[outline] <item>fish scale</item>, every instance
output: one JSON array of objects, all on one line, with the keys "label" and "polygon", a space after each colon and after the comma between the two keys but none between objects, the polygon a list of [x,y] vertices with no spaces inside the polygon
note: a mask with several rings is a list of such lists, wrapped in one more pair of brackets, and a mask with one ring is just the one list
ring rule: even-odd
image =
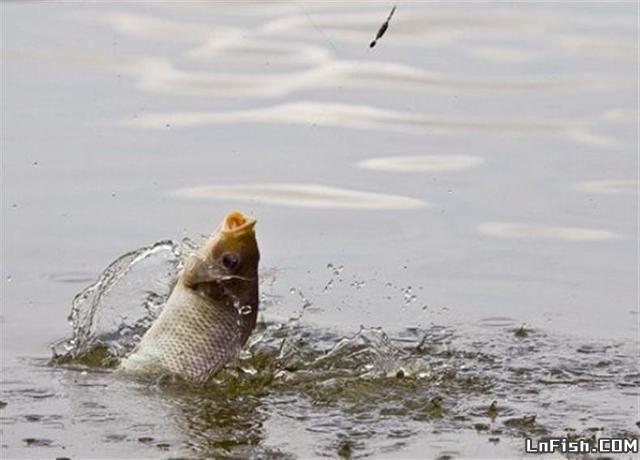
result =
[{"label": "fish scale", "polygon": [[[258,304],[258,290],[257,267],[259,256],[253,230],[254,222],[237,213],[229,213],[222,226],[196,254],[181,274],[162,312],[133,351],[121,364],[121,370],[140,373],[169,373],[178,375],[194,383],[204,383],[237,354],[255,326]],[[244,262],[238,275],[219,269],[216,261],[231,250]],[[249,307],[248,314],[241,312],[245,307]]]},{"label": "fish scale", "polygon": [[239,315],[233,306],[223,305],[208,306],[197,294],[193,294],[191,299],[172,298],[167,304],[163,313],[153,325],[138,346],[138,351],[132,356],[150,357],[144,361],[151,361],[172,373],[184,376],[197,383],[205,380],[227,362],[230,356],[236,353],[240,340]]}]

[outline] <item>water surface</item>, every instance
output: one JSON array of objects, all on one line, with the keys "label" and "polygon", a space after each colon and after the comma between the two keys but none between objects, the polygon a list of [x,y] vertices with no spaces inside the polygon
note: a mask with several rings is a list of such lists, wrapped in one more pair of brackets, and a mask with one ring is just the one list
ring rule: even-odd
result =
[{"label": "water surface", "polygon": [[[2,453],[6,457],[281,456],[522,456],[523,436],[573,433],[577,436],[638,434],[638,176],[637,5],[633,3],[400,3],[387,33],[373,50],[367,46],[392,4],[302,2],[185,4],[132,2],[107,4],[4,3],[3,18],[2,368]],[[101,367],[49,366],[50,344],[71,334],[67,319],[73,298],[123,254],[163,241],[207,234],[231,207],[256,215],[263,262],[263,316],[252,347],[220,377],[220,386],[206,391],[124,380]],[[118,311],[127,303],[136,313],[163,296],[167,275],[158,264],[124,277],[103,312]]]}]

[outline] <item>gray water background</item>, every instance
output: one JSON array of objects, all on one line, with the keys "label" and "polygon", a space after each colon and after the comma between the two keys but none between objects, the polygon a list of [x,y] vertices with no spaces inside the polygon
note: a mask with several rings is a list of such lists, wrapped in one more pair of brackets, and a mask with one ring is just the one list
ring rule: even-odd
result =
[{"label": "gray water background", "polygon": [[[71,299],[118,255],[157,240],[210,232],[228,209],[238,208],[257,216],[263,267],[276,267],[282,293],[293,287],[310,297],[319,296],[328,280],[327,264],[343,265],[347,281],[365,281],[364,287],[336,289],[304,317],[315,326],[354,332],[361,324],[393,331],[409,326],[446,325],[468,336],[494,329],[496,335],[522,325],[570,340],[623,342],[638,353],[638,48],[637,5],[632,2],[455,3],[401,2],[387,34],[373,50],[367,44],[392,5],[315,2],[236,4],[118,3],[3,3],[2,288],[2,363],[4,383],[23,379],[53,392],[65,409],[61,424],[72,424],[74,392],[89,391],[63,385],[56,371],[40,365],[52,341],[69,335],[67,316]],[[374,157],[422,156],[476,158],[467,168],[445,171],[384,171],[357,166]],[[2,430],[9,455],[36,455],[22,440],[34,426],[24,422]],[[347,205],[308,184],[396,196],[387,202],[378,196],[360,198]],[[85,454],[98,435],[74,432],[64,442]],[[143,447],[104,444],[107,455],[148,455]],[[144,400],[128,418],[154,420],[152,405],[167,402]],[[300,308],[298,297],[290,296],[271,314],[285,318]],[[100,397],[135,398],[125,383],[116,382]],[[303,434],[284,449],[303,456],[314,439]],[[387,293],[386,283],[417,293],[415,303]],[[474,449],[504,449],[471,438],[462,454],[473,455]],[[267,193],[263,184],[299,184],[298,189]],[[403,451],[421,453],[427,448],[418,436]],[[327,200],[322,207],[309,206],[308,194]],[[198,198],[191,187],[216,186]]]}]

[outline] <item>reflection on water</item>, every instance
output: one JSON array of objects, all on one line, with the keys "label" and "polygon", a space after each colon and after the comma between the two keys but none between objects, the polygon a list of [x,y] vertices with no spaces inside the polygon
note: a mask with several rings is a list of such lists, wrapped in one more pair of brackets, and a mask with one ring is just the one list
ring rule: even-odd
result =
[{"label": "reflection on water", "polygon": [[[212,60],[218,62],[222,59],[234,61],[253,60],[277,64],[310,64],[307,69],[282,72],[236,73],[227,71],[225,66],[218,67],[215,72],[191,69],[178,62],[154,56],[130,56],[107,60],[102,56],[103,65],[109,63],[109,70],[125,74],[137,79],[136,86],[142,90],[168,94],[228,98],[271,98],[292,95],[299,92],[329,88],[376,89],[413,91],[420,90],[492,90],[496,91],[515,90],[607,90],[635,87],[635,80],[617,77],[586,74],[500,78],[466,78],[458,75],[440,74],[428,71],[420,67],[392,61],[367,59],[351,60],[339,59],[326,49],[303,41],[289,41],[273,38],[273,31],[282,29],[281,23],[267,24],[264,31],[216,25],[216,27],[123,12],[104,12],[100,14],[74,14],[69,17],[91,23],[96,22],[107,25],[119,33],[140,40],[190,44],[194,46],[183,54],[187,59],[205,64]],[[524,62],[541,53],[520,48],[470,47],[467,52],[481,59],[491,59],[509,62]],[[482,22],[476,12],[472,18],[463,19],[446,13],[439,26],[448,30],[440,31],[451,38],[460,39],[459,33],[451,34],[453,29],[444,25],[449,22],[460,23],[471,35],[486,31],[477,29]],[[420,23],[419,31],[433,34],[438,28],[424,27],[423,22],[432,20],[431,13],[424,16],[420,13],[407,19]],[[287,18],[285,31],[295,23],[308,29],[310,23],[320,28],[309,16]],[[89,61],[88,53],[78,48],[64,51],[67,57],[76,55],[75,61]],[[357,21],[348,20],[348,15],[330,18],[333,27],[346,20],[347,30],[356,27]],[[514,33],[521,34],[522,30],[514,27],[505,17],[496,22]],[[401,30],[393,32],[396,37],[410,31],[410,24],[405,21]],[[581,43],[579,38],[561,37],[561,43]],[[435,42],[417,38],[420,46],[433,46]],[[368,25],[362,39],[370,35],[372,29]],[[409,37],[415,41],[418,36],[413,32]],[[634,44],[621,45],[634,50]],[[489,24],[497,19],[485,17]],[[361,12],[354,17],[361,18]],[[54,55],[60,52],[50,51]]]},{"label": "reflection on water", "polygon": [[362,161],[357,164],[358,167],[365,169],[396,172],[435,172],[464,170],[473,168],[483,163],[483,158],[479,157],[457,155],[425,156],[408,156],[386,157],[374,158]]},{"label": "reflection on water", "polygon": [[631,59],[637,55],[637,46],[629,41],[618,40],[605,36],[577,35],[569,35],[559,37],[559,44],[570,52],[588,56],[597,56],[607,58],[624,58]]},{"label": "reflection on water", "polygon": [[370,209],[374,210],[395,209],[414,209],[423,207],[428,204],[420,199],[394,195],[345,189],[321,185],[305,184],[239,184],[241,185],[217,186],[204,186],[185,188],[174,191],[172,195],[193,199],[205,199],[245,201],[286,206],[316,208],[341,209]]},{"label": "reflection on water", "polygon": [[485,60],[504,62],[518,63],[533,62],[541,60],[544,56],[541,52],[537,51],[525,50],[518,48],[503,47],[505,46],[498,47],[492,46],[494,47],[471,47],[466,51],[472,56]]},{"label": "reflection on water", "polygon": [[[523,437],[547,434],[576,436],[635,435],[638,403],[636,254],[637,146],[637,11],[632,4],[526,3],[408,3],[399,5],[382,47],[367,46],[391,6],[364,2],[264,2],[67,4],[10,2],[4,7],[3,106],[8,114],[3,149],[5,220],[2,287],[3,361],[0,409],[4,455],[28,457],[179,457],[450,456],[521,457]],[[207,389],[134,381],[106,371],[133,346],[161,309],[190,241],[163,241],[125,254],[100,273],[102,263],[150,238],[176,234],[176,228],[204,228],[212,214],[247,201],[261,222],[265,262],[282,270],[262,272],[262,319],[249,347]],[[23,357],[43,355],[46,344],[65,334],[68,299],[95,274],[99,279],[73,301],[74,338],[57,346],[64,368]],[[339,255],[354,279],[346,278],[342,265],[325,264]]]},{"label": "reflection on water", "polygon": [[478,230],[482,233],[486,235],[504,238],[523,239],[536,239],[566,241],[596,241],[620,238],[621,236],[613,232],[606,230],[598,229],[563,227],[558,227],[536,224],[517,223],[505,222],[486,222],[478,225]]},{"label": "reflection on water", "polygon": [[[254,31],[243,28],[218,25],[213,27],[202,24],[196,24],[125,12],[104,12],[99,14],[91,13],[76,13],[68,16],[81,22],[96,22],[112,28],[119,33],[136,39],[174,43],[178,42],[195,45],[185,54],[189,59],[198,60],[215,58],[252,59],[258,58],[272,60],[282,63],[317,63],[327,61],[331,54],[324,48],[306,44],[260,37]],[[180,88],[176,84],[175,91]]]},{"label": "reflection on water", "polygon": [[[227,40],[209,39],[199,46],[189,51],[187,55],[190,59],[197,60],[217,58],[254,59],[258,56],[262,59],[284,63],[298,64],[303,63],[321,63],[329,60],[331,54],[323,48],[310,45],[292,43],[284,41],[256,39],[251,41],[246,38],[246,33],[241,32],[235,35],[236,40]],[[266,84],[279,84],[273,79],[265,79],[262,84],[266,89]],[[283,80],[287,80],[287,75],[282,75]],[[291,91],[296,90],[295,86]],[[282,95],[285,90],[281,90]]]},{"label": "reflection on water", "polygon": [[[431,9],[427,11],[420,9],[399,8],[395,20],[403,25],[393,27],[393,38],[387,42],[389,46],[400,44],[415,44],[428,47],[434,47],[466,40],[479,35],[488,38],[508,40],[526,34],[540,34],[564,19],[561,14],[539,13],[533,18],[524,12],[494,10],[489,12],[478,9],[474,11],[464,11],[449,9]],[[353,43],[366,44],[371,35],[380,25],[380,17],[385,18],[388,13],[385,5],[374,10],[356,12],[326,13],[313,13],[312,18],[314,25],[335,37]],[[309,14],[297,14],[274,19],[265,25],[264,30],[269,34],[283,33],[306,36],[314,32],[309,26]]]},{"label": "reflection on water", "polygon": [[617,122],[630,123],[637,123],[640,118],[640,114],[637,109],[627,108],[609,109],[604,115],[605,119]]},{"label": "reflection on water", "polygon": [[197,43],[210,38],[215,38],[222,40],[238,36],[233,33],[236,29],[222,26],[212,28],[185,22],[175,21],[149,15],[134,14],[127,12],[105,10],[107,11],[83,12],[85,13],[76,12],[69,14],[68,18],[84,22],[104,24],[121,34],[144,40],[170,42]]},{"label": "reflection on water", "polygon": [[575,189],[588,193],[611,195],[637,195],[640,184],[635,180],[598,180],[594,181],[587,181],[579,183],[575,185]]},{"label": "reflection on water", "polygon": [[[375,61],[342,61],[334,60],[314,66],[306,70],[281,73],[271,72],[259,75],[244,73],[194,71],[181,68],[169,61],[157,58],[132,57],[119,63],[113,62],[112,69],[121,71],[137,79],[137,85],[141,90],[166,94],[200,96],[212,98],[275,98],[312,90],[318,90],[338,87],[356,90],[377,89],[400,91],[429,91],[489,90],[498,91],[511,90],[515,91],[558,90],[562,91],[584,89],[600,90],[633,87],[635,81],[614,78],[574,76],[547,78],[489,79],[467,79],[450,75],[441,75],[425,71],[418,68],[391,62]],[[216,42],[216,46],[207,45],[189,52],[189,56],[202,59],[231,54],[237,59],[239,55],[251,59],[253,53],[261,55],[265,53],[275,54],[277,59],[283,60],[282,56],[314,56],[315,49],[302,46],[285,46],[278,43],[243,44],[243,46]]]},{"label": "reflection on water", "polygon": [[531,134],[548,134],[565,136],[573,140],[598,147],[608,148],[617,145],[614,140],[591,132],[585,124],[543,121],[443,119],[439,117],[382,109],[373,106],[301,101],[294,103],[277,105],[269,107],[223,112],[184,112],[152,113],[140,116],[126,123],[132,126],[159,129],[170,127],[181,128],[212,125],[224,125],[246,123],[305,125],[381,131],[395,131],[414,134],[449,135],[459,135],[467,133],[506,134],[516,135]]}]

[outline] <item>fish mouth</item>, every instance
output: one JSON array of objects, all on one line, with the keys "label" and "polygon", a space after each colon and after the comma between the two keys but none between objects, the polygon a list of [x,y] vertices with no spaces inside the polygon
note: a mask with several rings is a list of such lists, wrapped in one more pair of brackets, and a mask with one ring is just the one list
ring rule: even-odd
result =
[{"label": "fish mouth", "polygon": [[248,230],[252,230],[256,223],[256,219],[248,216],[237,210],[233,210],[226,215],[224,219],[221,227],[221,231],[225,233],[233,233]]}]

